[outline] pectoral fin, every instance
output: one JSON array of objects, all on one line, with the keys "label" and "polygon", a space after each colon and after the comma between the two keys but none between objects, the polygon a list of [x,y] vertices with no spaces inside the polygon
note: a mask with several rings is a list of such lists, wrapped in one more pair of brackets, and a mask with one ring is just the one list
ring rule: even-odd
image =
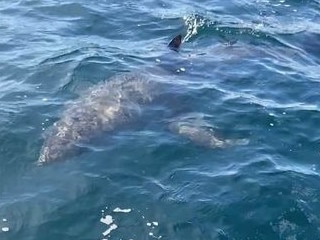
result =
[{"label": "pectoral fin", "polygon": [[200,124],[199,120],[189,119],[188,120],[184,119],[185,120],[178,120],[174,121],[169,124],[169,130],[174,133],[183,137],[189,140],[196,145],[204,147],[213,149],[218,148],[224,148],[229,146],[238,145],[246,145],[249,141],[246,139],[223,139],[217,136],[217,135],[213,130],[213,128],[208,127],[208,124]]},{"label": "pectoral fin", "polygon": [[170,131],[189,140],[196,145],[205,147],[210,148],[223,148],[227,146],[228,144],[227,142],[223,140],[216,137],[213,131],[210,130],[199,126],[184,122],[173,122],[169,124],[169,127]]}]

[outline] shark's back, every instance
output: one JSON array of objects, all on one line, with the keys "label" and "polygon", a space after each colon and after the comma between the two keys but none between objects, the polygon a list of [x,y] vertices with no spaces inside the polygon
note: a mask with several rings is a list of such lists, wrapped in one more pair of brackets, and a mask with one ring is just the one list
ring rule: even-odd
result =
[{"label": "shark's back", "polygon": [[43,163],[66,159],[76,154],[79,150],[79,144],[88,142],[102,132],[111,131],[122,125],[131,121],[139,115],[141,105],[151,102],[156,95],[155,87],[156,83],[150,80],[147,75],[140,73],[127,73],[113,77],[107,81],[97,84],[89,89],[78,99],[68,104],[59,121],[54,124],[50,132],[47,136],[41,150],[38,162]]}]

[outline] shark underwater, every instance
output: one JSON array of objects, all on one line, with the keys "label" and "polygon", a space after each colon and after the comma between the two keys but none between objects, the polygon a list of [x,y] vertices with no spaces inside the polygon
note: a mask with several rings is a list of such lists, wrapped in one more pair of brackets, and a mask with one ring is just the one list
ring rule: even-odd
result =
[{"label": "shark underwater", "polygon": [[[88,89],[85,93],[71,103],[67,105],[59,120],[53,124],[50,130],[46,135],[37,162],[39,165],[68,159],[76,156],[81,153],[81,144],[89,142],[97,136],[120,129],[140,116],[142,106],[151,103],[161,95],[161,89],[165,87],[171,88],[167,83],[161,83],[161,76],[150,72],[139,71],[120,74],[112,77],[108,80],[97,84]],[[172,122],[168,124],[168,129],[172,132],[188,139],[198,145],[210,148],[220,148],[236,143],[231,140],[224,140],[217,138],[211,130],[186,119],[177,117]],[[178,51],[182,42],[182,36],[178,35],[169,42],[168,48],[174,51]]]}]

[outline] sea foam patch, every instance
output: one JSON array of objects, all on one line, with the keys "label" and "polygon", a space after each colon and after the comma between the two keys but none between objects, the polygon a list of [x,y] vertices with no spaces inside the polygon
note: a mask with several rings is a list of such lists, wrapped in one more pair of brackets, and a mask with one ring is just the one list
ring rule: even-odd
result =
[{"label": "sea foam patch", "polygon": [[[138,227],[144,230],[140,232],[146,232],[148,237],[156,238],[161,240],[162,236],[158,234],[158,230],[156,229],[160,224],[156,221],[148,221],[144,215],[139,211],[135,211],[130,208],[123,208],[117,207],[112,210],[107,207],[105,209],[101,210],[102,216],[99,221],[107,226],[106,230],[102,232],[103,238],[100,240],[110,240],[113,236],[117,239],[127,239],[131,240],[140,239],[141,235],[138,236],[132,232],[136,231],[128,231],[129,228],[132,228],[133,224],[129,223],[130,217],[132,222],[140,221],[141,225],[137,224],[133,226]],[[116,232],[116,236],[111,235]],[[129,236],[128,237],[128,233],[133,235]],[[121,235],[121,230],[124,231]],[[139,229],[136,230],[140,233]]]},{"label": "sea foam patch", "polygon": [[121,209],[118,207],[114,209],[113,212],[119,212],[126,213],[130,213],[131,211],[131,209]]},{"label": "sea foam patch", "polygon": [[101,222],[107,225],[110,225],[113,221],[113,219],[111,215],[106,215],[106,216],[101,218],[100,221]]},{"label": "sea foam patch", "polygon": [[10,228],[9,229],[7,222],[9,221],[5,218],[2,219],[3,224],[1,224],[2,226],[1,227],[1,231],[4,232],[9,232]]},{"label": "sea foam patch", "polygon": [[2,232],[8,232],[9,231],[9,227],[2,227]]}]

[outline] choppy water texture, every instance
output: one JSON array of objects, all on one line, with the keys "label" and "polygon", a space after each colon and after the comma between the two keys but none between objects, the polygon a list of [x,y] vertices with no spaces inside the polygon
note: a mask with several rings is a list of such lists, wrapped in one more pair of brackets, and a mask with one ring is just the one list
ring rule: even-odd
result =
[{"label": "choppy water texture", "polygon": [[[0,182],[0,239],[48,240],[69,239],[209,239],[231,240],[276,239],[320,239],[320,177],[319,173],[320,117],[319,99],[320,91],[320,4],[318,0],[204,1],[115,1],[11,1],[5,0],[0,3]],[[172,73],[169,78],[173,87],[164,100],[165,104],[142,110],[144,116],[120,130],[91,142],[84,153],[70,160],[40,167],[35,164],[45,136],[54,122],[58,120],[67,102],[79,97],[84,90],[120,73],[142,69],[152,70],[154,66],[159,66]],[[248,139],[250,143],[219,149],[206,149],[171,133],[166,126],[168,118],[184,112],[207,123],[219,137],[227,139]],[[184,35],[183,47],[179,53],[171,52],[165,46],[178,32]]]}]

